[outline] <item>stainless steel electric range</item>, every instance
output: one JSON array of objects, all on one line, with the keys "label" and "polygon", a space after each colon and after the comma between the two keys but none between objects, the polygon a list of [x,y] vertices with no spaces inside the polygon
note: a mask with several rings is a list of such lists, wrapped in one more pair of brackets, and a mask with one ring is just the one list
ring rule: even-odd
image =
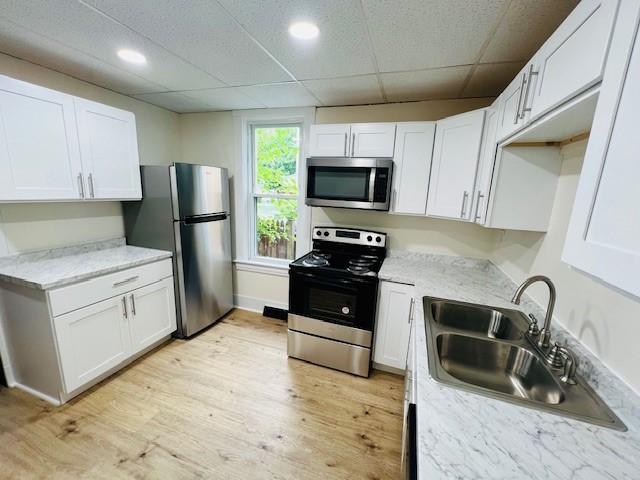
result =
[{"label": "stainless steel electric range", "polygon": [[386,254],[386,237],[384,233],[337,227],[314,227],[313,232],[313,251],[289,264],[288,356],[300,359],[339,370],[367,377],[369,373],[376,311],[378,283],[377,275]]}]

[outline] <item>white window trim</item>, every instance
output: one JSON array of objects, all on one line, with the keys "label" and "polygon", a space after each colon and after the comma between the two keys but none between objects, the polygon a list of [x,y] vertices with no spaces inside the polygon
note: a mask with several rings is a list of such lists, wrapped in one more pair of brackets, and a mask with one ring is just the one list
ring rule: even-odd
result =
[{"label": "white window trim", "polygon": [[310,126],[315,120],[315,107],[307,108],[287,108],[233,111],[234,125],[236,166],[233,185],[235,212],[234,218],[235,248],[235,258],[236,268],[248,270],[247,266],[252,264],[262,268],[274,267],[287,268],[290,261],[260,257],[252,257],[253,247],[252,229],[253,219],[247,212],[253,210],[248,208],[247,201],[252,190],[253,172],[250,164],[252,160],[250,131],[253,124],[262,125],[295,123],[302,124],[300,158],[298,169],[298,199],[297,238],[295,256],[298,257],[310,250],[311,240],[311,212],[304,202],[306,187],[306,160],[308,153]]}]

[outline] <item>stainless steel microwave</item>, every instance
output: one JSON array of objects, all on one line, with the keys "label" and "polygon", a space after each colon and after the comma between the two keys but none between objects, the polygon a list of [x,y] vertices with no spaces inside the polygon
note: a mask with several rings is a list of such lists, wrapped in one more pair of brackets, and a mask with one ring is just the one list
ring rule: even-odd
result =
[{"label": "stainless steel microwave", "polygon": [[307,159],[307,188],[305,204],[312,206],[322,206],[348,208],[379,210],[387,211],[389,209],[393,161],[389,158],[321,158],[316,157]]}]

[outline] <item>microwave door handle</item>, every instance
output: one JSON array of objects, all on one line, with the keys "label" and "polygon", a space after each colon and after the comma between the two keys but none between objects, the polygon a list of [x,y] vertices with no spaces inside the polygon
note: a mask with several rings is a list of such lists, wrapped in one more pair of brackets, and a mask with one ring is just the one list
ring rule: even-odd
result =
[{"label": "microwave door handle", "polygon": [[376,168],[371,168],[369,180],[368,202],[373,203],[374,201],[374,194],[376,175]]}]

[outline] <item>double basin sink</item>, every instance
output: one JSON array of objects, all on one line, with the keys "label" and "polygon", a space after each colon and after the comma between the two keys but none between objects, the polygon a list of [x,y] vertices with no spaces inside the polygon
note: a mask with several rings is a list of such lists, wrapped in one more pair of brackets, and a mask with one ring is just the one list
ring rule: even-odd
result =
[{"label": "double basin sink", "polygon": [[428,347],[428,363],[431,376],[437,381],[464,390],[528,407],[542,410],[598,425],[623,431],[627,428],[581,377],[577,376],[575,386],[561,381],[563,370],[554,368],[548,365],[543,354],[527,337],[528,320],[521,311],[427,297],[423,301]]}]

